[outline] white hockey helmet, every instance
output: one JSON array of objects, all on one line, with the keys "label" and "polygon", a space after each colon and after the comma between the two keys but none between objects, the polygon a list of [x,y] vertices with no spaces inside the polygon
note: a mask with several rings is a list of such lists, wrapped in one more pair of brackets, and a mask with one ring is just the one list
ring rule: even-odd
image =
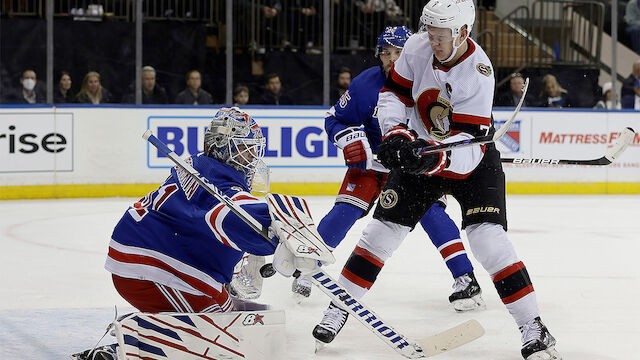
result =
[{"label": "white hockey helmet", "polygon": [[463,26],[466,25],[469,33],[470,33],[475,21],[475,8],[473,0],[430,0],[424,7],[420,19],[420,31],[426,31],[426,25],[441,28],[447,28],[451,29],[454,40],[458,37]]}]

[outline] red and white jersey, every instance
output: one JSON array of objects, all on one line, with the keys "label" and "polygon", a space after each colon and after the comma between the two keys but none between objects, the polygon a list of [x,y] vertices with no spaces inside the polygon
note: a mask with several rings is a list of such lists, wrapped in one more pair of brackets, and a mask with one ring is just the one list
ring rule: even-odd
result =
[{"label": "red and white jersey", "polygon": [[[378,100],[378,118],[383,134],[399,123],[405,123],[407,118],[409,128],[415,130],[421,138],[446,143],[467,139],[487,134],[492,124],[491,114],[495,82],[492,65],[487,55],[475,41],[467,39],[468,50],[449,68],[435,58],[426,34],[419,33],[412,36],[407,41],[399,58],[393,65]],[[470,146],[451,151],[449,167],[437,175],[454,178],[464,178],[470,174],[480,162],[484,154],[484,146]]]}]

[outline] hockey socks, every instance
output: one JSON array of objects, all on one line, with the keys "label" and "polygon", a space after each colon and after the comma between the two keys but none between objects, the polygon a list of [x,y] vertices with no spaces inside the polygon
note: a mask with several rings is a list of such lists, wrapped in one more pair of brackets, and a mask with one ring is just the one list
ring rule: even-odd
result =
[{"label": "hockey socks", "polygon": [[450,271],[454,279],[473,271],[473,267],[469,260],[461,238],[459,229],[453,221],[447,214],[443,205],[437,202],[430,208],[420,220],[420,223],[436,248],[437,248]]},{"label": "hockey socks", "polygon": [[522,262],[517,262],[492,275],[493,281],[500,298],[516,321],[516,323],[520,326],[538,316],[539,312],[537,305],[535,293],[533,286],[526,268]]},{"label": "hockey socks", "polygon": [[341,273],[340,281],[355,298],[360,298],[370,289],[385,263],[379,258],[365,249],[358,246],[356,247],[347,261]]},{"label": "hockey socks", "polygon": [[336,248],[345,237],[348,232],[353,225],[362,215],[364,211],[358,207],[345,203],[336,203],[330,211],[323,218],[320,222],[317,228],[320,235],[327,245],[332,249]]}]

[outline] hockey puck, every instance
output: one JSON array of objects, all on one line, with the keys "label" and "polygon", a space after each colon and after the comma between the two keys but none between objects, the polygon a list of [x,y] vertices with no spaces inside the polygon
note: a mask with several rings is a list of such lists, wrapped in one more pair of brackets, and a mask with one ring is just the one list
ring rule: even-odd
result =
[{"label": "hockey puck", "polygon": [[273,276],[276,272],[271,263],[267,263],[260,268],[260,273],[263,278],[267,278]]}]

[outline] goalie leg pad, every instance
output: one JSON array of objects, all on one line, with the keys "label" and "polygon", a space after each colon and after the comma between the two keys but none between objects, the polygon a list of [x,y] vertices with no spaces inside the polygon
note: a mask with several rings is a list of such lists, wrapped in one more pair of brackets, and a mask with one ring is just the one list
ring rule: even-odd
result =
[{"label": "goalie leg pad", "polygon": [[171,359],[198,358],[251,359],[262,360],[284,358],[286,354],[285,315],[283,310],[267,310],[263,311],[248,311],[224,313],[163,313],[159,314],[143,313],[134,313],[114,323],[116,336],[118,343],[118,359],[166,358]]}]

